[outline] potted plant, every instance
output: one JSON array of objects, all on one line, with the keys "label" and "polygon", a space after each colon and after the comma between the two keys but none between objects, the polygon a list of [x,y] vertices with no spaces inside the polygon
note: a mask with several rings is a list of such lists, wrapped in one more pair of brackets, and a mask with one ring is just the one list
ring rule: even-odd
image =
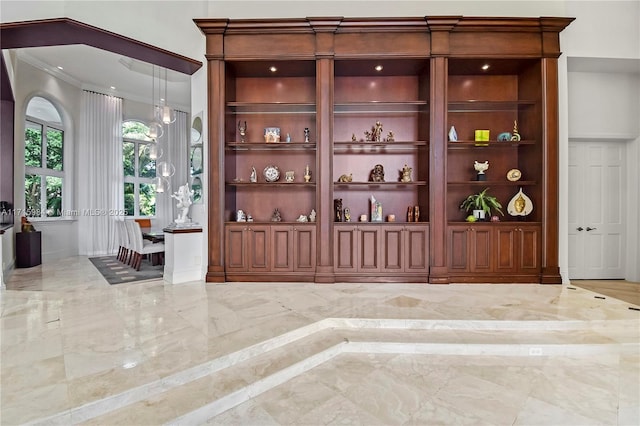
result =
[{"label": "potted plant", "polygon": [[492,210],[496,211],[502,215],[504,215],[502,211],[502,206],[496,197],[487,194],[488,188],[486,188],[479,193],[470,195],[460,204],[460,208],[468,212],[473,212],[473,218],[483,220],[486,216],[491,217],[491,212]]}]

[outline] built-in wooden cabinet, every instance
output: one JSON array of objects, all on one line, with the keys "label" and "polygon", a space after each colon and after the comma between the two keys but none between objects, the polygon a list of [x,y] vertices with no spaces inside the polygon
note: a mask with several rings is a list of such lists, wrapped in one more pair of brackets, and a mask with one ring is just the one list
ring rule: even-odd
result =
[{"label": "built-in wooden cabinet", "polygon": [[535,281],[540,272],[540,260],[541,255],[540,238],[540,228],[539,224],[499,223],[450,224],[448,231],[449,252],[448,253],[449,265],[452,281],[465,282],[530,282]]},{"label": "built-in wooden cabinet", "polygon": [[316,260],[316,239],[315,226],[311,224],[259,224],[247,222],[241,223],[228,223],[225,228],[225,256],[227,260],[226,271],[229,276],[238,280],[257,280],[261,281],[288,280],[310,281],[313,277],[308,274],[315,272]]},{"label": "built-in wooden cabinet", "polygon": [[334,261],[335,273],[340,281],[353,281],[426,282],[428,275],[428,226],[415,224],[355,224],[342,223],[334,225]]},{"label": "built-in wooden cabinet", "polygon": [[[444,17],[259,19],[255,20],[195,19],[207,39],[208,82],[209,250],[207,281],[275,280],[329,282],[522,282],[561,283],[558,262],[558,81],[559,33],[571,22],[572,18],[496,18],[450,16]],[[465,223],[466,213],[458,207],[464,198],[485,188],[503,204],[505,212],[498,222]],[[506,205],[520,189],[533,201],[533,211],[525,218],[506,215]],[[371,197],[382,203],[383,222],[370,222]],[[267,144],[263,136],[267,126],[280,128],[280,142]],[[335,215],[334,201],[339,199],[350,212],[350,221]],[[485,180],[478,180],[473,162],[490,162]],[[264,178],[264,168],[277,166],[282,177],[274,182]],[[371,182],[370,173],[376,165],[384,166],[384,181]],[[513,131],[517,124],[518,140],[497,141],[499,134]],[[489,140],[480,144],[475,139],[475,130],[488,130]],[[378,123],[383,127],[379,139],[372,139],[366,134]],[[238,209],[252,216],[253,222],[236,222]],[[519,181],[508,180],[507,173],[514,168],[522,172]],[[409,206],[421,211],[418,220],[407,216]],[[315,222],[297,222],[301,216],[309,216],[314,210]],[[401,169],[411,168],[411,180],[402,180]],[[283,222],[271,222],[277,208]],[[449,130],[455,126],[457,139],[450,141]],[[295,176],[291,183],[285,180],[287,170]],[[308,166],[310,179],[303,179]]]}]

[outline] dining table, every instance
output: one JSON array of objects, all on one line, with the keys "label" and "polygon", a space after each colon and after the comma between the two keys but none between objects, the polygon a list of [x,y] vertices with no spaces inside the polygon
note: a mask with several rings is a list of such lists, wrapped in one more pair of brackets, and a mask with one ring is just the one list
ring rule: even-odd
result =
[{"label": "dining table", "polygon": [[141,227],[142,237],[147,240],[154,242],[152,243],[164,242],[164,232],[161,228],[145,227]]}]

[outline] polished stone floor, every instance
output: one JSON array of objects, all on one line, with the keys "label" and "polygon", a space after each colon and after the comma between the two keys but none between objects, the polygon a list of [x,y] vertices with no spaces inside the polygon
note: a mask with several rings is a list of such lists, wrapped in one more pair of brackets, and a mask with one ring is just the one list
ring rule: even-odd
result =
[{"label": "polished stone floor", "polygon": [[134,425],[175,424],[302,425],[339,424],[386,425],[404,424],[545,425],[637,425],[640,418],[640,315],[639,306],[575,286],[510,285],[327,284],[279,283],[206,284],[202,282],[172,285],[157,281],[109,286],[86,257],[76,257],[32,268],[15,270],[7,280],[7,289],[0,291],[0,424],[67,424]]}]

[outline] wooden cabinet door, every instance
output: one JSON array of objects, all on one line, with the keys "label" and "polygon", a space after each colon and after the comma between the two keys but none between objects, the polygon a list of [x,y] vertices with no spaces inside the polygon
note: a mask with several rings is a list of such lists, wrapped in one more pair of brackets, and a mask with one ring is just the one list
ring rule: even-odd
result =
[{"label": "wooden cabinet door", "polygon": [[289,272],[294,270],[293,261],[294,256],[293,237],[293,229],[291,226],[283,225],[271,225],[270,244],[271,271]]},{"label": "wooden cabinet door", "polygon": [[470,250],[469,247],[469,240],[470,228],[467,226],[450,226],[448,234],[448,248],[449,246],[448,258],[449,270],[453,272],[468,272],[470,268],[469,257]]},{"label": "wooden cabinet door", "polygon": [[247,238],[246,242],[249,255],[248,262],[248,270],[252,272],[261,271],[267,272],[270,268],[270,258],[269,254],[270,250],[270,225],[249,225],[247,231]]},{"label": "wooden cabinet door", "polygon": [[418,226],[406,226],[404,232],[404,268],[405,272],[428,272],[429,266],[429,254],[428,250],[429,244],[429,239],[428,228],[422,224]]},{"label": "wooden cabinet door", "polygon": [[383,226],[381,229],[381,272],[403,272],[404,270],[405,259],[406,253],[404,252],[405,246],[404,242],[405,236],[405,232],[403,228],[398,226]]},{"label": "wooden cabinet door", "polygon": [[293,267],[294,271],[306,271],[313,272],[316,268],[316,227],[313,225],[295,225],[293,231]]},{"label": "wooden cabinet door", "polygon": [[470,233],[471,237],[470,244],[471,253],[470,260],[470,272],[492,272],[492,258],[494,254],[492,251],[492,229],[486,228],[472,227]]},{"label": "wooden cabinet door", "polygon": [[540,247],[541,235],[539,226],[535,225],[515,225],[511,226],[501,226],[495,229],[495,242],[496,260],[495,271],[502,273],[514,273],[537,274],[540,272]]},{"label": "wooden cabinet door", "polygon": [[346,227],[338,226],[334,226],[334,270],[337,272],[357,272],[358,266],[358,231],[356,227],[350,226]]},{"label": "wooden cabinet door", "polygon": [[359,258],[358,261],[358,272],[377,272],[381,271],[381,257],[380,253],[381,249],[380,236],[380,229],[377,227],[361,227],[358,231]]},{"label": "wooden cabinet door", "polygon": [[248,227],[244,224],[239,225],[227,225],[225,233],[225,270],[228,272],[242,272],[247,270],[248,266],[248,256],[247,247],[245,241],[245,234]]},{"label": "wooden cabinet door", "polygon": [[518,247],[519,251],[518,262],[517,266],[520,271],[524,273],[540,273],[541,263],[541,234],[539,226],[519,226],[519,243]]},{"label": "wooden cabinet door", "polygon": [[512,273],[517,271],[518,267],[517,263],[519,239],[519,233],[514,227],[505,227],[501,226],[495,229],[496,265],[495,263],[496,272],[507,273]]},{"label": "wooden cabinet door", "polygon": [[449,227],[449,269],[453,272],[492,272],[492,258],[494,255],[492,252],[492,229],[474,226],[455,225]]}]

